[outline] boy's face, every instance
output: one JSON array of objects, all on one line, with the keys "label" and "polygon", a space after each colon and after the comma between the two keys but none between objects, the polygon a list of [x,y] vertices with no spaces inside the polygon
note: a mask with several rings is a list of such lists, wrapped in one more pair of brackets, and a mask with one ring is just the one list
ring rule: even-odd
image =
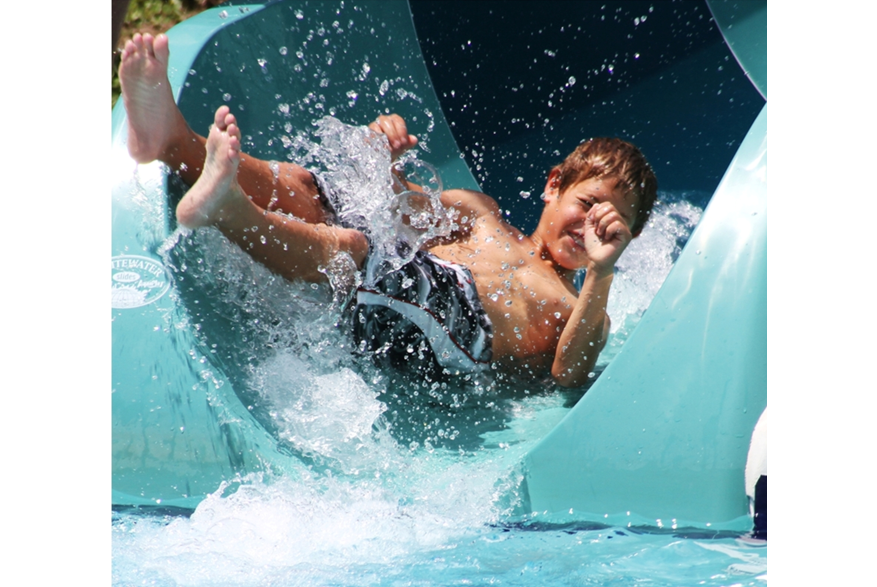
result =
[{"label": "boy's face", "polygon": [[571,186],[560,194],[557,187],[559,182],[556,173],[552,172],[546,185],[545,198],[545,205],[539,225],[544,227],[544,238],[552,256],[557,264],[566,269],[574,270],[585,267],[589,259],[585,249],[585,227],[588,214],[594,204],[607,202],[614,206],[629,227],[634,223],[638,209],[637,197],[618,188],[618,178],[612,177],[589,178]]}]

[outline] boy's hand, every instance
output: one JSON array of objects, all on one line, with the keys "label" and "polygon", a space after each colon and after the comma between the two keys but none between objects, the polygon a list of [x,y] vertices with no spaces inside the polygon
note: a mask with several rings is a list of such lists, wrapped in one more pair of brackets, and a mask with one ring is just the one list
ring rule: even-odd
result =
[{"label": "boy's hand", "polygon": [[589,211],[585,221],[585,247],[590,261],[588,268],[602,274],[612,273],[616,262],[632,239],[632,234],[626,222],[615,207],[610,202],[603,202],[594,205]]},{"label": "boy's hand", "polygon": [[395,160],[406,151],[416,146],[418,142],[418,138],[408,133],[406,124],[402,117],[395,114],[389,115],[380,115],[375,121],[368,125],[371,130],[377,133],[386,135],[390,146],[392,159]]}]

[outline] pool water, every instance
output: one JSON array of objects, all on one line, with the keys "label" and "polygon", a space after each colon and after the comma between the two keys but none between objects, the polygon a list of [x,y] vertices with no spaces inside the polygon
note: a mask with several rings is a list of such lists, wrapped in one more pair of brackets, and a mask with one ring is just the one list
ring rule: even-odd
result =
[{"label": "pool water", "polygon": [[[490,506],[492,487],[487,478],[493,466],[423,458],[412,464],[410,493],[372,480],[356,482],[315,477],[302,482],[253,482],[229,497],[211,496],[189,517],[115,514],[113,526],[113,585],[119,585],[489,585],[761,585],[766,584],[766,547],[730,537],[689,536],[586,524],[533,528],[504,521]],[[423,469],[431,468],[434,474],[423,478]]]},{"label": "pool water", "polygon": [[[234,387],[289,460],[281,470],[226,481],[193,510],[116,508],[112,519],[113,585],[259,585],[634,585],[759,585],[766,582],[766,545],[733,534],[699,529],[664,528],[631,512],[627,521],[603,520],[574,512],[561,516],[522,511],[519,492],[521,459],[573,406],[585,390],[562,390],[545,381],[517,381],[495,373],[449,382],[426,382],[381,371],[350,352],[350,343],[335,326],[337,307],[309,287],[277,280],[213,229],[175,233],[164,248],[170,266],[180,268],[211,295],[240,312],[234,334],[237,355],[248,357]],[[614,331],[594,376],[616,355],[652,299],[702,212],[703,193],[663,193],[647,228],[622,256],[609,305]],[[201,333],[207,346],[216,334],[207,327]]]}]

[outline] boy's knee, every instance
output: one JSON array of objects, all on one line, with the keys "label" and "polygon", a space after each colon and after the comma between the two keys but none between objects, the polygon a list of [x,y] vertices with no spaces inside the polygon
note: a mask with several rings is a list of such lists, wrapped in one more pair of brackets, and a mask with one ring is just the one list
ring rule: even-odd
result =
[{"label": "boy's knee", "polygon": [[358,230],[345,228],[340,230],[339,239],[339,251],[344,251],[350,254],[359,269],[363,268],[369,249],[369,243],[364,233]]}]

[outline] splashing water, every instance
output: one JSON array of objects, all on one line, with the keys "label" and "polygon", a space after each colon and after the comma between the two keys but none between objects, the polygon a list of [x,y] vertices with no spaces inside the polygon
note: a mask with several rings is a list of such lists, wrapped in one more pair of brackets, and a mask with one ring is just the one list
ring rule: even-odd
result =
[{"label": "splashing water", "polygon": [[[225,482],[187,517],[116,512],[113,523],[113,584],[118,585],[242,585],[507,584],[631,584],[647,580],[654,585],[757,585],[766,582],[766,552],[729,537],[706,541],[587,522],[536,526],[537,516],[520,511],[521,458],[566,415],[579,396],[534,382],[469,377],[451,384],[408,379],[381,372],[351,352],[351,343],[338,325],[343,298],[363,279],[374,279],[406,260],[424,239],[449,231],[454,221],[437,205],[442,183],[434,171],[411,154],[400,163],[411,180],[424,187],[425,200],[417,200],[395,185],[384,138],[326,117],[316,127],[320,144],[297,142],[307,164],[319,167],[325,182],[336,187],[335,202],[339,219],[368,231],[381,262],[363,277],[351,269],[352,259],[340,257],[324,269],[333,287],[286,282],[266,269],[214,229],[174,234],[161,250],[177,281],[174,295],[182,297],[205,353],[220,358],[236,394],[290,457],[282,470]],[[702,211],[680,194],[663,194],[647,228],[622,257],[609,305],[615,327],[601,363],[615,355],[662,283]]]},{"label": "splashing water", "polygon": [[[453,216],[440,203],[442,184],[435,169],[409,152],[392,164],[386,136],[377,134],[364,127],[349,126],[328,115],[315,123],[318,143],[301,136],[293,142],[297,160],[304,166],[317,167],[325,185],[331,186],[331,194],[327,194],[340,224],[360,230],[369,238],[371,249],[364,279],[365,285],[372,285],[386,275],[409,262],[424,243],[436,237],[447,236],[453,228]],[[418,193],[407,190],[393,173],[402,175],[422,188]]]},{"label": "splashing water", "polygon": [[641,235],[632,241],[619,260],[607,307],[607,311],[613,321],[611,331],[612,335],[600,356],[599,365],[606,365],[620,350],[621,346],[633,330],[661,286],[701,217],[702,210],[688,201],[705,201],[703,194],[682,192],[676,193],[662,192]]}]

